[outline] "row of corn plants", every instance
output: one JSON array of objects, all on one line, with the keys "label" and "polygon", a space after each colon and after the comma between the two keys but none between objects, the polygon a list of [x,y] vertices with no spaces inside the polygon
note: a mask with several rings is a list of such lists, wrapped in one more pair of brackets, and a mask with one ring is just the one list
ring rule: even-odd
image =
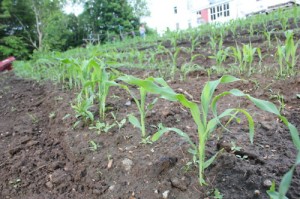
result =
[{"label": "row of corn plants", "polygon": [[[191,145],[189,151],[192,155],[193,159],[199,170],[199,175],[198,177],[200,185],[205,185],[205,170],[217,157],[220,151],[210,158],[206,160],[205,153],[206,143],[218,125],[228,130],[227,124],[225,125],[221,123],[221,119],[228,116],[230,121],[234,119],[239,120],[239,113],[244,114],[248,120],[249,128],[249,139],[252,144],[254,140],[254,122],[252,116],[246,109],[238,108],[232,108],[224,110],[221,114],[217,112],[217,102],[223,97],[227,95],[232,95],[238,97],[243,97],[249,100],[253,103],[260,109],[276,115],[288,128],[290,131],[293,143],[300,152],[300,143],[299,134],[295,126],[289,123],[287,119],[281,114],[273,103],[255,98],[237,89],[233,89],[214,96],[214,93],[218,85],[235,82],[241,80],[232,76],[226,75],[216,80],[207,82],[204,87],[200,97],[201,101],[200,104],[190,100],[183,94],[176,93],[167,83],[163,78],[152,78],[140,79],[133,76],[121,74],[116,70],[108,67],[104,61],[97,59],[92,59],[81,61],[73,59],[63,59],[57,66],[61,73],[60,80],[70,88],[80,91],[75,104],[72,105],[76,113],[76,117],[80,120],[76,121],[93,124],[96,117],[90,111],[91,106],[95,104],[99,104],[99,120],[97,124],[101,124],[99,121],[105,122],[106,109],[106,100],[108,96],[110,87],[115,86],[122,88],[130,94],[136,103],[140,115],[139,119],[132,114],[128,115],[129,122],[141,130],[141,143],[149,143],[157,141],[165,132],[174,131],[185,139]],[[179,129],[172,127],[161,127],[151,138],[146,131],[145,120],[147,111],[150,110],[157,101],[157,97],[146,107],[147,94],[153,94],[160,98],[170,101],[176,102],[189,109],[197,128],[198,141],[194,143],[187,133]],[[296,165],[300,163],[300,154],[299,152],[295,164],[283,178],[279,187],[278,193],[273,189],[267,193],[274,198],[283,198],[287,192]],[[134,95],[127,85],[132,85],[137,86],[140,92],[139,96]],[[40,75],[52,70],[54,66],[40,69]],[[213,118],[209,118],[209,113],[213,113]]]}]

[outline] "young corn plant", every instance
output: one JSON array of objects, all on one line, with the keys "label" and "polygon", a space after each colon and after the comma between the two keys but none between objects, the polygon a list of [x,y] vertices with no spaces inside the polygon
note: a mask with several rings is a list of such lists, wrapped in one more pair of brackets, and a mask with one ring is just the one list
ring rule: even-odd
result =
[{"label": "young corn plant", "polygon": [[227,59],[229,53],[227,52],[229,52],[229,48],[225,48],[227,49],[219,49],[215,55],[211,56],[209,56],[209,58],[214,59],[216,62],[217,67],[220,67],[225,60]]},{"label": "young corn plant", "polygon": [[288,66],[288,74],[291,75],[295,74],[295,66],[297,62],[297,60],[299,56],[297,56],[297,50],[299,42],[299,41],[295,44],[293,36],[293,31],[289,30],[291,31],[286,31],[285,34],[286,39],[285,42],[285,60]]},{"label": "young corn plant", "polygon": [[191,62],[195,59],[193,53],[195,52],[196,48],[196,46],[198,46],[200,42],[199,41],[199,36],[193,36],[191,37],[191,41],[190,56],[190,62]]},{"label": "young corn plant", "polygon": [[230,55],[234,58],[235,62],[236,63],[237,63],[241,66],[243,63],[243,57],[242,52],[237,44],[236,43],[236,47],[230,47],[232,54]]},{"label": "young corn plant", "polygon": [[141,143],[145,144],[150,143],[151,143],[150,138],[147,134],[146,129],[145,121],[147,112],[151,110],[156,102],[157,102],[158,98],[155,98],[150,104],[146,105],[146,101],[147,93],[151,92],[147,89],[147,84],[153,84],[157,83],[162,84],[167,84],[160,78],[148,78],[144,80],[134,77],[135,76],[125,75],[127,76],[122,76],[118,78],[120,80],[130,85],[138,86],[140,93],[140,99],[137,98],[129,88],[125,85],[123,85],[119,84],[119,86],[126,90],[131,95],[135,102],[137,106],[139,111],[140,117],[139,119],[137,118],[132,114],[128,115],[128,119],[131,124],[135,127],[140,129],[141,131],[142,139]]},{"label": "young corn plant", "polygon": [[252,72],[252,63],[254,59],[254,55],[256,51],[256,48],[252,48],[251,42],[250,44],[244,45],[243,46],[242,53],[243,51],[243,61],[242,72],[245,72],[247,67],[248,64],[248,75],[250,76]]},{"label": "young corn plant", "polygon": [[72,107],[76,114],[75,116],[78,120],[77,121],[74,125],[73,127],[76,128],[83,119],[84,124],[88,124],[89,122],[93,122],[94,120],[94,116],[90,109],[92,107],[93,103],[92,104],[93,100],[92,97],[87,99],[83,98],[80,93],[76,99],[77,103],[76,104],[72,104]]},{"label": "young corn plant", "polygon": [[98,121],[97,120],[96,125],[92,126],[89,127],[90,130],[97,130],[97,133],[100,134],[102,133],[100,132],[104,132],[106,133],[112,128],[117,125],[115,123],[109,124],[108,122],[106,123]]},{"label": "young corn plant", "polygon": [[185,63],[181,66],[180,70],[181,74],[180,77],[181,81],[185,81],[187,79],[187,75],[191,72],[199,70],[204,70],[204,67],[202,67],[196,64],[194,64],[190,62],[189,63]]},{"label": "young corn plant", "polygon": [[[226,127],[221,124],[220,119],[224,117],[230,117],[229,122],[233,119],[238,119],[236,114],[241,113],[245,115],[248,121],[249,127],[249,134],[250,142],[253,143],[254,135],[254,122],[251,115],[245,109],[239,108],[233,108],[227,109],[220,114],[217,113],[217,102],[222,97],[230,94],[239,97],[245,97],[251,101],[260,109],[277,115],[288,127],[291,133],[294,143],[299,144],[299,152],[300,150],[300,141],[297,129],[293,125],[289,123],[285,117],[281,116],[275,105],[270,102],[254,98],[247,94],[245,94],[241,91],[237,89],[233,89],[229,91],[226,91],[214,97],[213,96],[217,86],[221,83],[230,83],[240,80],[232,76],[226,75],[217,80],[206,83],[201,94],[201,101],[200,108],[197,103],[190,101],[182,94],[178,94],[165,84],[163,87],[159,87],[155,84],[149,82],[144,88],[149,92],[161,95],[162,97],[171,101],[176,101],[181,103],[182,105],[190,110],[193,119],[198,128],[198,143],[194,144],[187,134],[176,128],[163,128],[154,134],[151,141],[157,141],[165,132],[174,131],[185,139],[191,146],[190,152],[192,153],[194,158],[195,158],[199,168],[199,181],[200,185],[205,185],[204,170],[214,161],[218,154],[218,153],[207,160],[205,158],[205,149],[206,143],[212,133],[219,124],[226,129]],[[214,117],[210,120],[208,116],[210,108]]]},{"label": "young corn plant", "polygon": [[[297,166],[300,165],[300,146],[299,135],[297,140],[296,141],[297,137],[293,138],[293,136],[292,134],[293,141],[298,151],[298,155],[297,155],[295,163],[290,169],[283,177],[281,181],[279,186],[279,190],[277,192],[275,186],[275,182],[273,181],[272,185],[268,191],[267,192],[267,193],[271,199],[288,199],[285,195],[287,193],[292,180],[293,173]],[[297,130],[296,128],[295,130]],[[291,127],[292,129],[292,126]]]},{"label": "young corn plant", "polygon": [[271,48],[272,46],[271,37],[274,30],[274,29],[270,31],[264,31],[263,33],[265,37],[267,40],[268,44],[268,48]]},{"label": "young corn plant", "polygon": [[276,58],[277,56],[277,61],[279,65],[279,71],[277,72],[277,76],[282,77],[284,76],[284,70],[285,72],[284,68],[285,52],[285,46],[278,45],[277,47]]},{"label": "young corn plant", "polygon": [[278,76],[282,77],[285,76],[293,75],[296,73],[295,68],[299,56],[297,54],[297,50],[299,43],[299,41],[295,44],[293,37],[293,31],[286,31],[285,34],[286,38],[284,46],[279,44],[277,47],[277,51],[276,53],[277,61],[279,65],[279,69]]},{"label": "young corn plant", "polygon": [[216,39],[212,36],[210,37],[210,41],[208,42],[211,50],[212,52],[212,53],[216,54],[217,48],[217,43]]},{"label": "young corn plant", "polygon": [[110,89],[110,87],[115,85],[114,80],[118,77],[119,73],[117,70],[110,68],[106,67],[104,63],[101,62],[99,65],[97,62],[93,62],[91,71],[91,79],[85,83],[84,88],[88,88],[94,92],[99,104],[99,118],[103,120],[105,119],[106,106],[106,102]]},{"label": "young corn plant", "polygon": [[178,47],[176,47],[174,52],[171,51],[173,50],[168,50],[167,48],[167,50],[171,59],[171,71],[170,73],[173,80],[175,77],[176,72],[177,68],[177,62],[178,56],[180,52],[181,49]]}]

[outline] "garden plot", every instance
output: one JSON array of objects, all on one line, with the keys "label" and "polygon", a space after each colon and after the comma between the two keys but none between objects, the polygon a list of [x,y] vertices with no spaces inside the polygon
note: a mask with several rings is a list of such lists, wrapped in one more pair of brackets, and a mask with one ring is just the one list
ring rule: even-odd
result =
[{"label": "garden plot", "polygon": [[[274,179],[278,184],[285,173],[289,170],[296,156],[296,151],[287,128],[273,115],[259,110],[250,103],[243,99],[225,99],[218,104],[219,108],[224,109],[237,104],[247,108],[254,118],[256,125],[254,143],[250,145],[247,122],[232,124],[230,133],[218,128],[207,142],[206,156],[210,157],[223,148],[223,152],[219,154],[214,162],[205,172],[206,186],[199,186],[197,169],[192,163],[191,154],[187,152],[189,145],[184,139],[172,132],[165,134],[159,141],[152,144],[140,144],[141,136],[138,128],[133,128],[131,124],[127,123],[120,128],[115,126],[100,135],[83,127],[73,131],[71,127],[77,119],[73,118],[62,119],[72,112],[69,103],[72,95],[49,86],[42,86],[34,82],[17,78],[11,73],[2,73],[1,78],[1,121],[1,197],[18,198],[61,197],[68,198],[162,198],[164,194],[171,198],[213,198],[218,190],[225,198],[255,198],[268,198],[266,191]],[[178,103],[160,100],[146,116],[147,123],[146,128],[149,134],[156,132],[159,124],[169,127],[175,127],[189,133],[192,140],[197,141],[197,128],[193,122],[190,113]],[[283,80],[272,84],[272,91],[281,91],[286,100],[284,114],[299,130],[299,100],[294,93],[299,89],[300,79],[296,77],[288,80]],[[139,114],[134,103],[128,103],[130,96],[120,89],[115,88],[111,90],[113,96],[108,99],[109,108],[118,116],[116,120],[108,113],[106,122],[111,124],[126,117],[128,113]],[[176,90],[188,93],[195,101],[199,101],[199,92],[208,79],[202,75],[199,79],[190,77],[188,82],[171,81],[170,86]],[[250,92],[253,96],[268,99],[270,95],[269,89],[265,89],[268,80],[264,76],[259,76],[254,79],[262,84],[258,87],[251,81],[237,82],[228,87],[243,89]],[[299,167],[296,168],[288,196],[292,198],[299,198]],[[228,89],[226,85],[218,89],[218,93]],[[97,145],[92,146],[91,141]]]},{"label": "garden plot", "polygon": [[[289,198],[300,198],[300,170],[295,161],[299,152],[300,104],[300,84],[298,54],[298,21],[293,19],[269,21],[264,18],[258,18],[262,26],[251,25],[247,30],[242,24],[219,27],[206,27],[210,35],[204,34],[205,28],[187,33],[173,33],[168,37],[161,40],[114,44],[102,46],[89,46],[85,49],[76,49],[63,53],[53,53],[38,55],[30,62],[17,62],[14,71],[0,74],[0,97],[1,173],[0,188],[1,198],[148,198],[231,198],[269,198],[267,192],[275,194],[272,184]],[[283,179],[287,179],[293,171],[290,187],[279,186]],[[295,9],[291,12],[299,12]]]}]

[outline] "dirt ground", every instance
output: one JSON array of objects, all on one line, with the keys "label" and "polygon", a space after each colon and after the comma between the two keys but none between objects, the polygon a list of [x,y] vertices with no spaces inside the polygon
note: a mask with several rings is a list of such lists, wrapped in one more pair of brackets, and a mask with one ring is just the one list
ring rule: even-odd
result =
[{"label": "dirt ground", "polygon": [[[231,133],[225,132],[218,129],[207,143],[206,157],[210,157],[223,147],[225,149],[217,159],[205,172],[206,181],[208,185],[201,187],[198,183],[198,171],[196,167],[187,163],[191,161],[191,156],[187,151],[189,147],[185,141],[174,133],[169,133],[153,144],[140,144],[141,138],[140,131],[127,122],[121,129],[115,126],[106,133],[99,134],[83,125],[75,129],[71,128],[76,121],[70,105],[75,95],[49,83],[40,84],[36,82],[19,78],[12,72],[0,72],[0,198],[26,199],[59,198],[148,199],[162,198],[177,199],[214,199],[214,189],[218,189],[225,199],[259,198],[264,199],[268,197],[265,191],[269,189],[270,181],[275,180],[277,187],[283,175],[289,170],[295,159],[296,151],[287,128],[272,115],[258,110],[251,103],[244,99],[228,97],[219,102],[219,111],[229,107],[239,106],[247,108],[254,118],[256,123],[256,132],[253,145],[250,144],[246,120],[239,124],[233,123],[230,127]],[[250,80],[219,86],[217,93],[233,88],[238,88],[258,98],[270,100],[279,105],[276,99],[269,99],[272,95],[279,92],[284,96],[285,106],[283,113],[300,132],[300,99],[295,95],[300,93],[300,76],[275,81],[265,76],[255,75]],[[146,120],[148,134],[153,134],[157,129],[159,122],[168,127],[176,127],[188,133],[195,141],[197,140],[196,127],[188,110],[176,103],[167,102],[160,98],[152,111],[148,113]],[[111,123],[116,120],[120,121],[130,113],[138,114],[136,106],[125,92],[113,87],[108,102],[107,122]],[[187,82],[169,81],[170,86],[178,92],[188,93],[193,100],[198,101],[204,84],[208,79],[204,74],[190,74]],[[291,199],[300,198],[300,166],[295,169],[292,183],[287,196]],[[241,148],[240,152],[231,150],[232,141]],[[94,141],[97,145],[96,150],[91,150],[90,141]],[[155,96],[149,96],[149,102]],[[98,113],[95,106],[94,114]],[[139,72],[139,76],[144,75]]]}]

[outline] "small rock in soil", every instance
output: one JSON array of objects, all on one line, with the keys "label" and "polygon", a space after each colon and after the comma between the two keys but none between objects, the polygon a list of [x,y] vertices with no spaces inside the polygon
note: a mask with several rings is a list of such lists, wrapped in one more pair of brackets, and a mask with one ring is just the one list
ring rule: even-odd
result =
[{"label": "small rock in soil", "polygon": [[255,197],[256,196],[260,195],[261,192],[259,190],[255,190],[254,193]]},{"label": "small rock in soil", "polygon": [[123,165],[125,170],[128,171],[130,171],[133,165],[133,161],[127,158],[125,158],[122,162]]},{"label": "small rock in soil", "polygon": [[9,154],[12,156],[19,152],[24,148],[20,146],[19,146],[17,147],[16,147],[12,149],[9,150]]},{"label": "small rock in soil", "polygon": [[183,179],[179,179],[176,177],[175,177],[171,179],[171,183],[173,187],[177,188],[182,191],[186,191],[187,189],[187,185],[185,181],[184,182],[184,177]]},{"label": "small rock in soil", "polygon": [[75,177],[75,181],[81,181],[79,180],[87,175],[87,170],[83,167],[81,168],[79,168],[76,173],[74,179]]},{"label": "small rock in soil", "polygon": [[261,127],[266,130],[271,130],[272,128],[271,124],[266,122],[261,122]]},{"label": "small rock in soil", "polygon": [[109,188],[110,191],[113,191],[115,187],[115,185],[111,185]]},{"label": "small rock in soil", "polygon": [[173,167],[177,162],[178,159],[175,157],[163,157],[159,159],[154,165],[153,170],[154,168],[154,173],[157,175],[159,175]]},{"label": "small rock in soil", "polygon": [[113,159],[110,159],[108,162],[107,169],[111,169],[113,163]]},{"label": "small rock in soil", "polygon": [[270,188],[272,184],[271,180],[267,179],[265,181],[264,179],[263,185],[268,188],[269,186]]},{"label": "small rock in soil", "polygon": [[93,185],[93,193],[99,195],[103,194],[108,188],[109,190],[109,186],[104,182],[99,182],[94,184]]},{"label": "small rock in soil", "polygon": [[51,176],[50,174],[50,178],[49,176],[51,182],[56,185],[58,185],[64,182],[69,181],[71,180],[69,175],[64,171],[60,169],[56,170],[55,170]]},{"label": "small rock in soil", "polygon": [[167,199],[169,195],[169,192],[171,191],[167,190],[165,191],[164,191],[162,195],[164,199]]},{"label": "small rock in soil", "polygon": [[57,161],[57,162],[52,163],[52,165],[51,165],[53,170],[59,169],[64,167],[65,163],[64,165],[64,162]]},{"label": "small rock in soil", "polygon": [[26,147],[29,147],[39,144],[39,141],[36,141],[33,140],[29,141],[26,145]]},{"label": "small rock in soil", "polygon": [[131,101],[127,101],[125,104],[125,106],[130,106],[131,105]]},{"label": "small rock in soil", "polygon": [[51,182],[47,182],[46,185],[49,189],[52,189],[53,188],[53,184]]}]

